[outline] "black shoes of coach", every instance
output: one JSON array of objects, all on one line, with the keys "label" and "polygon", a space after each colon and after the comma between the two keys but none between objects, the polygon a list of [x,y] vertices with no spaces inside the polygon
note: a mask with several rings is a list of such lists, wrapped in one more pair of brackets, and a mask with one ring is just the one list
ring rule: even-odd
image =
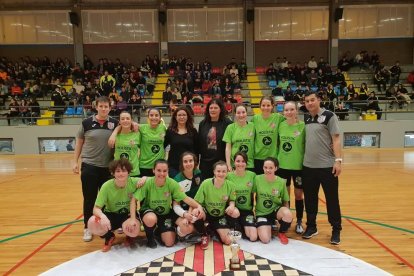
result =
[{"label": "black shoes of coach", "polygon": [[340,243],[340,231],[338,230],[333,230],[332,233],[331,240],[330,238],[330,243],[334,245],[339,245]]},{"label": "black shoes of coach", "polygon": [[316,227],[307,227],[307,228],[303,234],[302,233],[302,238],[305,239],[309,239],[313,237],[314,236],[318,235],[318,231]]}]

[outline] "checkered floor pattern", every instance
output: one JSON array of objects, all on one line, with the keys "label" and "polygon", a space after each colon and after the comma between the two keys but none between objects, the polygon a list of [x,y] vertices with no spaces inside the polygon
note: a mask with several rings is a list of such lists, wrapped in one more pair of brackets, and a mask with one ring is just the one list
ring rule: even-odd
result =
[{"label": "checkered floor pattern", "polygon": [[[216,275],[227,276],[251,276],[284,275],[288,276],[299,275],[311,275],[309,274],[261,257],[244,251],[245,259],[242,263],[240,270],[234,271],[227,270],[228,268],[223,271],[216,274]],[[190,268],[177,263],[167,257],[163,257],[120,274],[120,276],[158,276],[156,275],[165,276],[202,276],[203,274],[197,272]]]}]

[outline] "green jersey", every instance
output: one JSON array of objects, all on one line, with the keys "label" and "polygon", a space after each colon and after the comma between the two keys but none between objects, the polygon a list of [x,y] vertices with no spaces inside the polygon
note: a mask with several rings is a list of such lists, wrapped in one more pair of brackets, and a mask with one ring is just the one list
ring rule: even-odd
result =
[{"label": "green jersey", "polygon": [[278,153],[278,146],[277,148],[278,140],[278,132],[279,124],[284,120],[283,116],[277,113],[271,113],[271,115],[266,119],[260,114],[255,115],[252,120],[254,124],[255,130],[255,152],[254,159],[264,160],[268,157],[272,157],[276,158]]},{"label": "green jersey", "polygon": [[250,211],[253,209],[252,192],[254,181],[256,174],[253,172],[247,170],[242,178],[238,176],[233,172],[228,173],[226,179],[234,183],[235,190],[236,194],[236,207],[240,210]]},{"label": "green jersey", "polygon": [[214,178],[210,178],[203,181],[194,199],[204,207],[207,211],[209,215],[216,217],[220,217],[224,215],[226,207],[229,201],[235,201],[236,195],[234,188],[234,184],[227,179],[220,188],[215,187],[213,181]]},{"label": "green jersey", "polygon": [[164,141],[166,130],[165,124],[160,123],[156,128],[151,128],[151,125],[145,124],[140,126],[140,153],[139,163],[141,168],[152,169],[154,164],[156,160],[165,158]]},{"label": "green jersey", "polygon": [[95,206],[103,208],[105,212],[119,213],[120,214],[129,213],[130,207],[130,200],[132,197],[133,193],[137,190],[136,185],[140,178],[128,177],[126,186],[122,188],[118,187],[115,183],[115,179],[111,179],[105,182],[100,189],[95,202]]},{"label": "green jersey", "polygon": [[273,212],[280,207],[283,206],[283,202],[289,202],[289,195],[287,191],[286,184],[286,180],[277,176],[273,182],[269,182],[265,179],[265,175],[260,175],[255,177],[255,183],[253,188],[253,192],[256,192],[256,216],[264,216],[269,214]]},{"label": "green jersey", "polygon": [[157,215],[165,215],[170,213],[172,206],[172,200],[179,202],[187,197],[185,193],[182,190],[179,184],[171,178],[167,177],[164,186],[157,186],[155,183],[155,177],[149,177],[146,181],[145,185],[134,193],[134,197],[139,201],[143,203],[140,210],[144,210],[150,209],[154,211]]},{"label": "green jersey", "polygon": [[244,126],[240,126],[240,125],[236,123],[231,123],[226,129],[223,137],[223,141],[231,144],[232,148],[231,149],[231,162],[233,167],[234,162],[233,158],[235,154],[240,151],[247,153],[248,159],[247,168],[254,168],[254,135],[255,131],[253,123],[249,123]]},{"label": "green jersey", "polygon": [[305,124],[302,120],[292,125],[287,124],[287,122],[285,121],[280,124],[279,129],[279,137],[280,141],[278,159],[279,163],[279,167],[283,169],[296,170],[301,170],[303,165],[303,161],[305,148]]},{"label": "green jersey", "polygon": [[140,174],[139,167],[139,160],[138,153],[139,149],[138,145],[140,144],[140,134],[137,132],[132,132],[128,133],[119,133],[116,137],[114,157],[115,160],[122,158],[128,159],[131,164],[133,168],[129,175],[135,176]]}]

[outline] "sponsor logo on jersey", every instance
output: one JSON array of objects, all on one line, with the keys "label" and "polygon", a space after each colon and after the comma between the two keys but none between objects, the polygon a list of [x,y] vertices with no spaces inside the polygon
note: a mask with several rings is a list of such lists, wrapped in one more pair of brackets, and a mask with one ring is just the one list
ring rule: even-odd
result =
[{"label": "sponsor logo on jersey", "polygon": [[301,134],[301,132],[297,130],[295,131],[294,132],[294,136],[297,137]]},{"label": "sponsor logo on jersey", "polygon": [[287,142],[286,142],[284,143],[283,143],[282,147],[285,152],[290,152],[292,150],[292,146],[291,143]]},{"label": "sponsor logo on jersey", "polygon": [[227,196],[229,195],[223,195],[222,199],[223,201],[227,201],[229,197]]},{"label": "sponsor logo on jersey", "polygon": [[274,196],[278,194],[280,192],[276,189],[272,189],[272,195],[274,195]]},{"label": "sponsor logo on jersey", "polygon": [[171,193],[168,191],[166,192],[164,192],[164,196],[166,197],[170,197]]},{"label": "sponsor logo on jersey", "polygon": [[268,144],[269,146],[272,142],[272,141],[271,137],[267,136],[262,139],[262,143],[267,146]]},{"label": "sponsor logo on jersey", "polygon": [[200,185],[201,181],[201,178],[200,177],[196,177],[194,180],[196,184],[196,185]]},{"label": "sponsor logo on jersey", "polygon": [[108,129],[113,130],[114,128],[115,127],[113,122],[108,122]]},{"label": "sponsor logo on jersey", "polygon": [[227,224],[227,221],[225,217],[224,217],[219,220],[219,224],[223,226]]},{"label": "sponsor logo on jersey", "polygon": [[254,184],[250,181],[246,183],[247,188],[248,187],[252,187],[253,185]]},{"label": "sponsor logo on jersey", "polygon": [[270,200],[267,200],[263,201],[263,206],[268,209],[272,208],[273,204],[274,203]]},{"label": "sponsor logo on jersey", "polygon": [[214,216],[219,216],[220,212],[218,209],[212,209],[211,211],[211,215]]},{"label": "sponsor logo on jersey", "polygon": [[321,116],[317,118],[317,122],[319,123],[323,123],[325,121],[326,117],[325,115],[321,115]]}]

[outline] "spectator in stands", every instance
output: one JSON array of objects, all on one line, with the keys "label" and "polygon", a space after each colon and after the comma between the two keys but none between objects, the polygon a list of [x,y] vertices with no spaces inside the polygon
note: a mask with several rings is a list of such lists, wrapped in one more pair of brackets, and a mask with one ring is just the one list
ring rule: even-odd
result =
[{"label": "spectator in stands", "polygon": [[223,94],[222,91],[220,84],[220,80],[218,79],[216,79],[213,84],[211,88],[211,92],[210,94],[214,96],[217,95],[221,95]]},{"label": "spectator in stands", "polygon": [[[54,117],[55,123],[60,123],[61,118],[64,113],[66,108],[66,104],[64,100],[64,96],[61,91],[61,86],[57,86],[51,96],[51,100],[53,101],[54,105],[53,104],[53,109],[55,112]],[[62,90],[63,91],[65,91],[63,87]]]},{"label": "spectator in stands", "polygon": [[164,148],[170,145],[167,155],[168,155],[169,171],[169,176],[173,179],[178,172],[179,174],[180,158],[183,152],[191,152],[198,155],[198,133],[194,125],[194,120],[193,116],[186,106],[181,106],[176,109],[173,113],[171,119],[170,124],[166,132],[164,143]]},{"label": "spectator in stands", "polygon": [[85,99],[82,104],[83,106],[84,114],[87,116],[91,116],[93,114],[92,105],[92,101],[90,96],[86,94]]},{"label": "spectator in stands", "polygon": [[340,93],[337,100],[333,103],[335,103],[335,113],[338,117],[339,120],[345,120],[349,118],[349,106],[346,102],[346,97],[344,93]]},{"label": "spectator in stands", "polygon": [[169,59],[168,54],[164,54],[162,58],[161,59],[161,63],[162,71],[163,73],[167,73],[167,70],[170,62]]},{"label": "spectator in stands", "polygon": [[247,65],[244,59],[243,59],[239,65],[238,67],[239,71],[239,75],[241,80],[246,80],[247,78]]},{"label": "spectator in stands", "polygon": [[218,162],[220,160],[225,160],[225,152],[226,144],[223,140],[224,133],[228,125],[232,123],[230,119],[227,118],[225,108],[221,100],[217,99],[212,99],[206,106],[204,119],[199,123],[199,140],[200,162],[199,167],[202,173],[202,180],[213,177],[213,173],[211,169],[214,163]]},{"label": "spectator in stands", "polygon": [[277,70],[274,68],[272,63],[271,62],[265,72],[267,80],[276,80]]},{"label": "spectator in stands", "polygon": [[400,83],[398,83],[396,87],[396,91],[399,92],[401,92],[403,94],[408,94],[408,92],[406,88]]},{"label": "spectator in stands", "polygon": [[378,93],[379,92],[381,92],[383,88],[385,92],[386,89],[386,80],[383,74],[379,69],[375,74],[374,77],[374,82],[377,86]]},{"label": "spectator in stands", "polygon": [[11,118],[15,118],[20,116],[20,112],[19,110],[20,106],[16,98],[12,98],[9,104],[9,108],[7,116],[8,125],[10,126],[11,124]]},{"label": "spectator in stands", "polygon": [[19,109],[20,115],[22,118],[22,123],[25,124],[29,122],[30,113],[29,110],[29,104],[27,100],[26,99],[22,99],[20,103]]},{"label": "spectator in stands", "polygon": [[338,69],[342,70],[340,71],[345,71],[345,72],[349,70],[351,66],[351,64],[347,57],[345,56],[344,55],[340,61],[339,61],[337,65]]},{"label": "spectator in stands", "polygon": [[0,67],[0,81],[6,81],[8,77],[8,75],[4,68]]},{"label": "spectator in stands", "polygon": [[375,94],[375,92],[371,92],[368,97],[367,102],[366,108],[364,108],[365,113],[366,112],[370,110],[375,110],[375,112],[377,115],[377,119],[380,120],[382,116],[382,110],[379,106],[379,102],[378,98]]},{"label": "spectator in stands", "polygon": [[162,101],[164,105],[168,105],[172,99],[173,95],[171,91],[171,87],[167,87],[165,91],[163,92],[162,97]]},{"label": "spectator in stands", "polygon": [[113,88],[115,88],[116,81],[113,77],[113,76],[109,74],[108,70],[105,70],[104,75],[100,78],[99,82],[102,95],[107,96],[109,95]]},{"label": "spectator in stands", "polygon": [[370,64],[375,71],[376,71],[380,64],[379,58],[380,60],[380,58],[377,52],[375,51],[373,51],[371,56],[370,59]]},{"label": "spectator in stands", "polygon": [[280,64],[280,68],[283,69],[287,67],[288,67],[288,61],[286,57],[283,57],[283,58]]},{"label": "spectator in stands", "polygon": [[77,80],[76,82],[77,83],[73,85],[73,87],[76,91],[76,93],[80,94],[84,93],[82,92],[85,91],[85,87],[82,83],[81,80]]},{"label": "spectator in stands", "polygon": [[121,95],[120,97],[119,95],[118,100],[116,104],[116,115],[119,116],[123,111],[127,111],[128,105],[126,101],[125,101]]},{"label": "spectator in stands", "polygon": [[152,95],[153,91],[154,91],[156,79],[152,73],[150,72],[149,71],[148,76],[146,79],[146,88],[149,95]]},{"label": "spectator in stands", "polygon": [[346,87],[347,84],[346,83],[344,74],[343,74],[341,69],[337,68],[335,75],[333,76],[334,80],[334,85],[339,85],[337,84],[344,86],[342,87]]},{"label": "spectator in stands", "polygon": [[5,85],[3,80],[0,80],[0,97],[2,100],[2,106],[4,106],[7,100],[9,94],[8,87]]},{"label": "spectator in stands", "polygon": [[282,91],[284,93],[287,89],[289,85],[289,81],[285,78],[283,77],[279,82],[277,86],[278,89],[279,87]]},{"label": "spectator in stands", "polygon": [[414,70],[410,72],[407,77],[407,81],[410,85],[411,84],[413,92],[414,92]]},{"label": "spectator in stands", "polygon": [[137,117],[137,122],[140,122],[140,116],[141,110],[143,110],[144,109],[145,101],[139,94],[133,94],[129,100],[128,103],[129,111],[133,116],[136,115]]},{"label": "spectator in stands", "polygon": [[355,93],[356,93],[354,85],[351,83],[347,86],[347,91],[348,95]]},{"label": "spectator in stands", "polygon": [[37,122],[37,117],[41,116],[40,115],[40,106],[35,97],[29,99],[29,110],[30,120],[29,124],[31,125],[35,125]]},{"label": "spectator in stands", "polygon": [[298,77],[296,79],[296,83],[300,84],[298,85],[307,86],[308,84],[308,78],[307,78],[305,70],[301,70]]},{"label": "spectator in stands", "polygon": [[11,96],[14,97],[22,97],[23,93],[22,88],[16,83],[18,82],[14,82],[12,86],[11,87]]},{"label": "spectator in stands", "polygon": [[315,71],[314,69],[311,69],[309,73],[307,74],[308,84],[312,86],[316,86],[318,83],[318,75]]},{"label": "spectator in stands", "polygon": [[390,68],[391,79],[390,86],[392,86],[398,83],[399,83],[400,76],[401,72],[401,68],[399,62],[400,61],[396,61],[394,65]]},{"label": "spectator in stands", "polygon": [[316,61],[314,56],[311,56],[310,60],[308,62],[308,69],[309,67],[312,71],[312,69],[316,71],[316,70],[318,67],[318,63]]}]

